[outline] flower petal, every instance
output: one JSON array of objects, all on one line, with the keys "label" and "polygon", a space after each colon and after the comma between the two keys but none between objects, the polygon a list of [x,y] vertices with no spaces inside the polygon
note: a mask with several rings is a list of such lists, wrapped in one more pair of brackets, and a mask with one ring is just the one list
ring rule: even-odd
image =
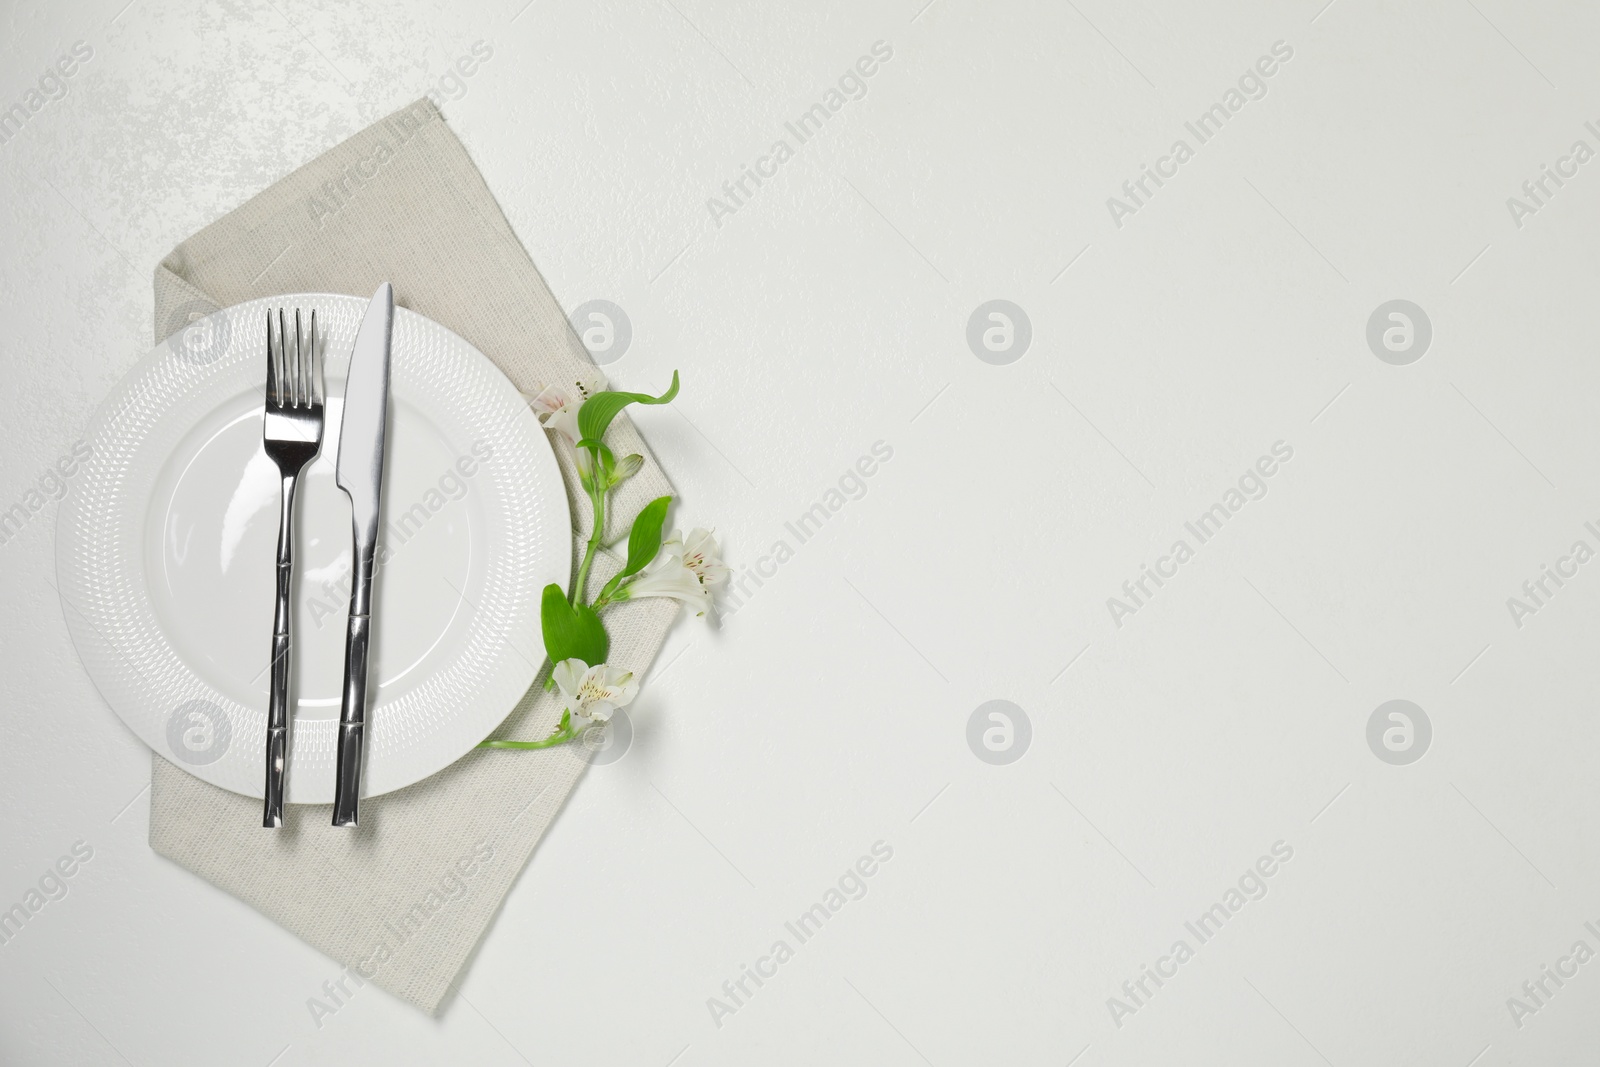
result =
[{"label": "flower petal", "polygon": [[583,680],[590,668],[581,659],[571,658],[557,663],[552,670],[552,677],[562,694],[569,699],[576,699]]},{"label": "flower petal", "polygon": [[607,700],[616,707],[623,707],[630,704],[640,690],[632,672],[606,666],[605,682],[607,690]]}]

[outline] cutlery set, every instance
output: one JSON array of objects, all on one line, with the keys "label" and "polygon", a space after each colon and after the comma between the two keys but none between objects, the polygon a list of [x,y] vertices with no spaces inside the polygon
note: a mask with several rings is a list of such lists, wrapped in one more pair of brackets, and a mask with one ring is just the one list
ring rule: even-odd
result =
[{"label": "cutlery set", "polygon": [[[375,558],[383,474],[394,310],[392,285],[386,281],[373,296],[356,335],[346,381],[335,480],[351,501],[353,535],[352,580],[337,747],[333,826],[356,826],[363,757]],[[293,509],[300,473],[320,451],[324,420],[321,352],[314,309],[304,332],[300,310],[293,312],[292,327],[283,309],[267,312],[267,359],[263,437],[265,453],[278,466],[282,488],[267,729],[263,827],[283,825],[284,782],[290,739],[289,691],[293,562]]]},{"label": "cutlery set", "polygon": [[[70,637],[116,716],[170,765],[216,787],[261,801],[262,826],[283,826],[288,804],[331,805],[338,825],[353,825],[363,800],[411,785],[452,765],[489,735],[533,683],[539,667],[505,649],[538,643],[540,590],[572,579],[568,495],[551,441],[518,389],[487,356],[438,322],[396,306],[392,289],[373,294],[285,293],[223,308],[201,327],[214,342],[201,361],[184,335],[157,343],[117,387],[87,426],[70,493],[62,495],[56,526],[57,569]],[[431,520],[424,547],[407,546],[403,565],[385,569],[386,545],[449,504],[450,516]],[[404,447],[420,458],[457,456],[446,478],[403,457]],[[481,462],[516,475],[472,477]]]}]

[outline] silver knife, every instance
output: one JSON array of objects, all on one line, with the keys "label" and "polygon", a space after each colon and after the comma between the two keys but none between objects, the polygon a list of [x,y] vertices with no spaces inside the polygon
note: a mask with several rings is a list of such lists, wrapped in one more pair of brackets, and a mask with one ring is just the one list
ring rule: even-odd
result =
[{"label": "silver knife", "polygon": [[355,339],[346,382],[335,481],[351,500],[353,524],[352,586],[345,658],[345,673],[337,748],[337,779],[332,821],[334,826],[356,826],[363,756],[369,650],[372,621],[372,586],[384,461],[391,346],[394,312],[392,284],[384,282],[373,295]]}]

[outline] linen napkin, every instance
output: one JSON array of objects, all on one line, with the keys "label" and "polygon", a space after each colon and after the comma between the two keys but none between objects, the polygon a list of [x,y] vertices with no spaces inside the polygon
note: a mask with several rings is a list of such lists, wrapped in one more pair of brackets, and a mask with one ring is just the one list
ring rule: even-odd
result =
[{"label": "linen napkin", "polygon": [[[363,800],[359,828],[333,828],[328,805],[289,805],[283,828],[271,832],[260,827],[260,802],[202,782],[157,755],[152,760],[150,847],[247,903],[343,965],[357,983],[371,982],[428,1012],[435,1013],[514,881],[586,766],[580,747],[570,745],[540,751],[472,751],[448,768],[406,789]],[[524,392],[596,376],[595,367],[462,146],[432,103],[424,98],[382,120],[297,170],[179,245],[155,271],[155,334],[158,342],[210,310],[277,293],[326,291],[366,296],[385,280],[393,281],[398,303],[445,325],[475,345]],[[676,603],[660,598],[624,603],[608,611],[612,663],[644,676],[677,612]],[[626,416],[617,419],[607,437],[617,456],[642,453],[645,467],[613,497],[617,517],[606,537],[627,529],[641,505],[673,489]],[[529,740],[545,737],[560,719],[556,699],[537,685],[509,714],[494,736]],[[578,544],[587,538],[592,518],[566,449],[559,449]],[[597,560],[592,581],[605,581],[620,563],[612,557]]]}]

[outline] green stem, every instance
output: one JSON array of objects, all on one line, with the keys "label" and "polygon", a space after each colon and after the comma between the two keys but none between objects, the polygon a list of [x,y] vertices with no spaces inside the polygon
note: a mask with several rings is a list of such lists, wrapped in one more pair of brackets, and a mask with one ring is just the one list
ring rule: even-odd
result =
[{"label": "green stem", "polygon": [[609,582],[590,606],[597,613],[610,604],[619,600],[617,593],[622,590],[624,583],[618,583],[615,587]]},{"label": "green stem", "polygon": [[493,740],[480,743],[478,748],[529,750],[543,749],[564,743],[576,737],[577,733],[571,729],[571,723],[567,727],[559,728],[548,737],[539,741],[521,741]]},{"label": "green stem", "polygon": [[575,607],[581,603],[586,591],[586,581],[595,553],[603,538],[606,490],[599,485],[602,474],[598,457],[591,452],[593,459],[588,492],[593,512],[593,526],[569,601]]}]

